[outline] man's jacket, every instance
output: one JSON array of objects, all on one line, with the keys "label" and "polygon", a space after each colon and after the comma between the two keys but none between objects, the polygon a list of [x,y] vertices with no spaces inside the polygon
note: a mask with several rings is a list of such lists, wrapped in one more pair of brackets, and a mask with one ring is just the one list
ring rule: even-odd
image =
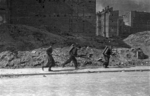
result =
[{"label": "man's jacket", "polygon": [[75,48],[77,47],[71,46],[69,53],[69,55],[73,56],[77,56],[77,50],[79,49]]}]

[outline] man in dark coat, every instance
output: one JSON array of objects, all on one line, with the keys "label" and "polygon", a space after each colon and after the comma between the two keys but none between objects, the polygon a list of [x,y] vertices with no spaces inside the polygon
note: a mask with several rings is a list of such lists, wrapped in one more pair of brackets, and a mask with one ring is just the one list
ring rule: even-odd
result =
[{"label": "man in dark coat", "polygon": [[63,63],[62,66],[63,67],[65,67],[65,65],[71,62],[72,60],[73,62],[76,70],[77,68],[78,70],[78,64],[76,58],[75,58],[77,55],[78,47],[77,49],[76,45],[72,44],[70,49],[69,54],[70,55],[68,60]]},{"label": "man in dark coat", "polygon": [[104,60],[105,60],[103,64],[104,67],[107,68],[108,68],[110,56],[112,53],[112,47],[110,46],[106,46],[103,52]]},{"label": "man in dark coat", "polygon": [[55,66],[55,62],[52,56],[52,52],[53,50],[51,45],[46,51],[48,61],[47,64],[42,66],[42,69],[43,71],[45,67],[49,67],[49,69],[47,70],[52,71],[51,68],[51,67]]}]

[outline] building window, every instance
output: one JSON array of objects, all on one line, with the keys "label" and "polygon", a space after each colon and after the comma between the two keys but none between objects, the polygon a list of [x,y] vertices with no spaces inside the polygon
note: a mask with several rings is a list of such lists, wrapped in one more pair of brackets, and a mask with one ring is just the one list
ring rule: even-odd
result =
[{"label": "building window", "polygon": [[58,17],[60,17],[59,13],[57,16]]}]

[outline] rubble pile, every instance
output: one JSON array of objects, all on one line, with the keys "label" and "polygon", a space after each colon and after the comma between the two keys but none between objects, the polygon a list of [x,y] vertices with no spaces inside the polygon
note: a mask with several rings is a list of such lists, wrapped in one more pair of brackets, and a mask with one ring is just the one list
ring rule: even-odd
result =
[{"label": "rubble pile", "polygon": [[[35,50],[29,51],[19,51],[16,53],[14,53],[10,51],[5,51],[0,53],[0,67],[3,68],[16,68],[33,67],[39,67],[44,64],[47,63],[47,58],[46,51],[45,53],[46,48],[40,48]],[[82,50],[86,48],[82,48],[78,51],[78,55],[77,59],[80,66],[84,66],[89,64],[90,65],[94,64],[92,63],[94,62],[98,64],[100,64],[100,62],[98,62],[98,56],[99,58],[98,54],[99,56],[98,52],[99,50],[94,49],[94,51],[97,53],[93,53],[93,50],[85,50],[84,51]],[[61,66],[61,65],[69,56],[68,51],[70,47],[66,47],[62,48],[55,48],[52,53],[56,63],[56,66]],[[66,65],[68,66],[73,66],[72,62],[71,64]],[[89,57],[91,54],[91,58]],[[96,56],[97,58],[95,58]]]},{"label": "rubble pile", "polygon": [[[46,48],[41,48],[30,51],[19,51],[16,53],[14,53],[10,51],[5,51],[0,53],[0,68],[14,68],[37,67],[41,67],[44,63],[44,66],[46,62],[47,64],[47,58],[46,51],[45,53]],[[141,65],[147,65],[150,63],[146,63],[149,61],[142,61],[136,58],[136,53],[132,52],[131,49],[117,49],[117,50],[114,55],[111,56],[110,61],[110,66],[119,66],[123,67]],[[102,66],[104,59],[102,54],[102,50],[101,49],[97,49],[93,48],[82,47],[78,52],[78,58],[77,56],[78,63],[81,67],[90,66]],[[69,56],[68,51],[70,47],[64,47],[62,48],[55,48],[52,53],[56,63],[56,67],[61,65]],[[65,65],[68,66],[73,66],[73,63],[69,63],[71,64]],[[102,58],[102,61],[99,61],[100,58]]]}]

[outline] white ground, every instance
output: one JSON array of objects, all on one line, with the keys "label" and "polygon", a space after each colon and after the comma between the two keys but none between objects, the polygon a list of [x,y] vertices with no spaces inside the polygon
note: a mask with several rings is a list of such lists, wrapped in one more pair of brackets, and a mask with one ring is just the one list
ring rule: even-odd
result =
[{"label": "white ground", "polygon": [[26,77],[6,78],[1,78],[0,81],[0,96],[149,96],[150,92],[150,72],[119,72],[115,73],[103,73],[83,74],[75,74],[61,75],[33,76]]}]

